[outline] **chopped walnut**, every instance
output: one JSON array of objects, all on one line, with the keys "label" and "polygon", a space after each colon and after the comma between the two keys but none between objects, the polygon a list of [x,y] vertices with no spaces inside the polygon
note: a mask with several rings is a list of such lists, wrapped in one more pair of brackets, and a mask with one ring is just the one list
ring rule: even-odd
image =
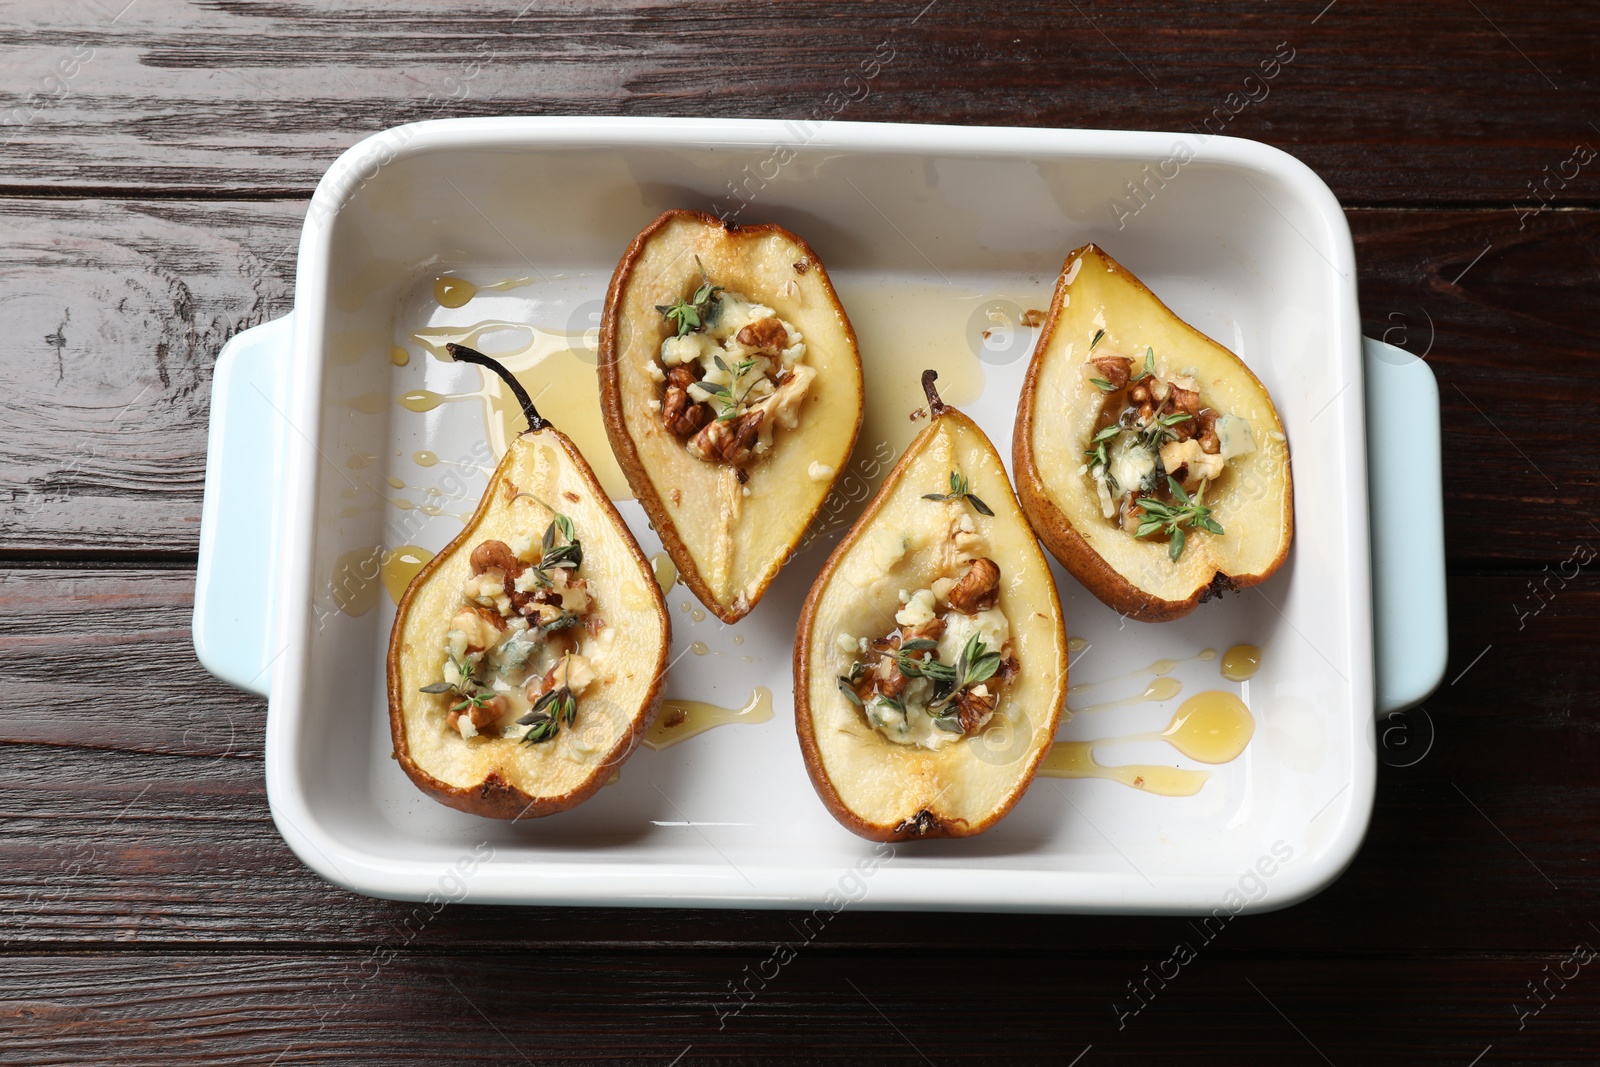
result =
[{"label": "chopped walnut", "polygon": [[950,606],[956,610],[969,615],[994,607],[998,599],[1000,570],[993,560],[986,558],[978,558],[970,561],[967,571],[950,591],[947,598]]},{"label": "chopped walnut", "polygon": [[662,405],[662,419],[668,430],[679,437],[687,437],[698,431],[713,417],[708,405],[694,401],[685,389],[672,384],[667,388]]},{"label": "chopped walnut", "polygon": [[782,322],[773,315],[765,318],[757,319],[740,329],[736,336],[738,342],[753,349],[757,349],[768,355],[778,355],[788,344],[787,332]]},{"label": "chopped walnut", "polygon": [[482,574],[491,569],[499,569],[505,574],[514,576],[521,573],[523,564],[505,542],[495,539],[486,540],[475,547],[470,557],[470,564],[474,575]]},{"label": "chopped walnut", "polygon": [[765,416],[765,411],[751,411],[735,419],[714,421],[696,433],[688,442],[688,449],[702,460],[738,466],[748,461],[753,455],[762,422]]},{"label": "chopped walnut", "polygon": [[958,720],[964,731],[970,732],[986,724],[993,713],[997,704],[997,697],[989,692],[984,684],[961,691],[957,698]]},{"label": "chopped walnut", "polygon": [[1131,359],[1113,354],[1094,358],[1091,362],[1100,373],[1100,377],[1111,385],[1114,390],[1120,390],[1128,384],[1131,376]]}]

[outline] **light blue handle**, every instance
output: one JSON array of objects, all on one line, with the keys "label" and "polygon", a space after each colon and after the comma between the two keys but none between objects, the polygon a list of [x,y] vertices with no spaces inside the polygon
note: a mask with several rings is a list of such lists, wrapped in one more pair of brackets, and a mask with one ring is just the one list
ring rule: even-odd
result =
[{"label": "light blue handle", "polygon": [[1377,709],[1379,716],[1416,705],[1428,697],[1443,679],[1448,653],[1444,551],[1439,392],[1434,375],[1423,359],[1386,343],[1365,338],[1364,349]]},{"label": "light blue handle", "polygon": [[280,541],[279,529],[288,428],[289,380],[292,360],[293,314],[241,332],[224,345],[214,370],[193,627],[196,654],[206,670],[237,687],[262,696],[268,695],[270,669],[278,654],[272,645]]}]

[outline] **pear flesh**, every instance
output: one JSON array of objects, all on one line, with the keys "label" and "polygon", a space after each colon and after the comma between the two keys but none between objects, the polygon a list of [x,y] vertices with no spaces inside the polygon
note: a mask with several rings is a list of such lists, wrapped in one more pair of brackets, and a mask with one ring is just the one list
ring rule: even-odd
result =
[{"label": "pear flesh", "polygon": [[[831,557],[808,594],[801,620],[795,661],[796,725],[809,773],[825,805],[848,829],[874,840],[967,836],[981,832],[1007,813],[1026,789],[1055,734],[1066,693],[1066,636],[1052,575],[1014,496],[998,454],[982,431],[962,413],[941,406]],[[869,694],[862,707],[847,692],[853,669],[874,654],[861,648],[873,637],[919,625],[941,614],[947,630],[916,658],[952,664],[975,635],[1010,662],[984,683],[999,700],[957,724],[958,708],[948,706],[946,728],[930,727],[916,715],[877,711]],[[992,600],[964,601],[958,589],[979,559],[998,572]],[[901,699],[914,714],[918,681],[911,681]],[[952,475],[961,480],[968,495],[955,495]]]},{"label": "pear flesh", "polygon": [[[1176,317],[1141,281],[1092,244],[1069,255],[1026,378],[1012,441],[1019,499],[1042,542],[1081,583],[1111,608],[1146,622],[1178,618],[1219,593],[1264,582],[1284,562],[1292,535],[1292,481],[1284,427],[1266,389],[1238,357]],[[1165,392],[1171,382],[1199,395],[1188,402],[1205,420],[1181,419],[1158,438],[1159,448],[1137,447],[1138,433],[1111,430],[1120,408],[1134,424],[1140,384]],[[1131,509],[1128,495],[1204,505],[1200,520],[1152,528],[1157,515]],[[1169,493],[1168,474],[1177,474],[1182,497]],[[1168,399],[1169,420],[1185,414]],[[1123,381],[1118,357],[1125,357],[1130,380]],[[1213,434],[1202,447],[1200,430]]]},{"label": "pear flesh", "polygon": [[[601,406],[613,452],[684,581],[707,608],[725,622],[736,622],[755,606],[804,533],[848,462],[862,418],[862,376],[855,335],[818,257],[802,240],[774,225],[734,227],[700,212],[668,211],[638,236],[613,275],[601,327],[600,354]],[[760,360],[757,335],[744,333],[753,312],[785,335],[768,347],[768,373],[740,371],[740,355]],[[685,410],[671,375],[684,367],[705,378],[688,389],[693,432],[680,433],[668,425]],[[686,305],[694,309],[688,332],[662,310]],[[735,416],[719,421],[727,396],[743,402]]]},{"label": "pear flesh", "polygon": [[[638,744],[660,707],[670,636],[665,601],[641,550],[571,440],[547,425],[514,438],[466,529],[417,574],[399,605],[388,656],[390,719],[397,760],[418,787],[451,807],[485,816],[516,819],[569,809],[601,788]],[[582,551],[579,567],[554,566],[541,569],[551,588],[533,619],[549,621],[551,629],[493,626],[504,568],[483,569],[487,556],[509,549],[525,562],[561,556],[568,539],[555,520],[564,515]],[[541,710],[528,696],[523,680],[574,693],[575,710],[552,698]],[[470,690],[500,698],[478,714],[481,726],[472,722],[473,708],[452,712]],[[462,681],[459,669],[469,638],[477,661],[471,686],[432,692]],[[543,587],[527,567],[515,586],[534,593]]]}]

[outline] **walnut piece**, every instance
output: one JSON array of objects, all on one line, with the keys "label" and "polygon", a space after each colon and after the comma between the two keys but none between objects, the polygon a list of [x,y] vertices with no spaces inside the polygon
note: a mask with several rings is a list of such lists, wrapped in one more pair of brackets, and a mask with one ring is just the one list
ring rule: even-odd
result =
[{"label": "walnut piece", "polygon": [[758,439],[760,427],[765,416],[765,411],[751,411],[735,419],[714,421],[697,432],[688,442],[688,449],[699,458],[711,462],[720,462],[739,467],[751,458]]},{"label": "walnut piece", "polygon": [[470,557],[470,563],[474,575],[481,574],[496,567],[506,574],[513,577],[521,572],[523,565],[505,542],[495,539],[486,540],[475,547]]},{"label": "walnut piece", "polygon": [[787,332],[781,321],[775,315],[754,320],[740,330],[736,336],[739,343],[767,354],[776,355],[787,345]]},{"label": "walnut piece", "polygon": [[994,607],[998,598],[998,584],[1000,576],[1000,568],[992,559],[978,558],[970,561],[967,571],[950,591],[947,599],[953,609],[969,615]]},{"label": "walnut piece", "polygon": [[1095,358],[1091,362],[1099,372],[1099,377],[1107,382],[1116,390],[1124,388],[1129,382],[1131,375],[1131,360],[1125,357],[1113,355],[1108,355]]}]

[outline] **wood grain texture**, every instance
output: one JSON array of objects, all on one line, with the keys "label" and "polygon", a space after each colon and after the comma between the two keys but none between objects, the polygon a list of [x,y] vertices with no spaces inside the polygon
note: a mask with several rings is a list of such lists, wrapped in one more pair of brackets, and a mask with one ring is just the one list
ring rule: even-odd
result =
[{"label": "wood grain texture", "polygon": [[221,345],[236,332],[290,310],[294,255],[304,205],[283,203],[209,204],[12,199],[0,205],[0,318],[7,340],[7,356],[0,360],[0,393],[10,399],[0,407],[0,550],[15,556],[193,554],[197,542],[212,368]]},{"label": "wood grain texture", "polygon": [[[66,201],[0,198],[0,319],[16,346],[0,366],[0,390],[28,400],[0,408],[0,556],[192,558],[198,539],[212,366],[224,341],[239,330],[289,310],[302,202]],[[1600,389],[1600,332],[1591,313],[1593,269],[1600,260],[1600,211],[1551,211],[1525,222],[1512,210],[1430,211],[1352,210],[1365,332],[1425,354],[1440,380],[1444,413],[1448,553],[1453,560],[1554,563],[1567,558],[1580,531],[1569,518],[1572,507],[1593,507],[1600,480],[1600,415],[1574,398]],[[1489,538],[1471,516],[1494,511],[1497,535]]]},{"label": "wood grain texture", "polygon": [[[0,570],[0,946],[38,950],[61,944],[201,945],[205,944],[446,947],[542,951],[742,951],[764,957],[774,943],[794,938],[794,913],[457,907],[418,916],[415,906],[360,897],[321,882],[287,850],[268,813],[261,770],[264,706],[205,676],[188,651],[192,574],[183,570]],[[1468,957],[1556,949],[1586,935],[1584,920],[1600,910],[1600,890],[1590,873],[1592,843],[1600,836],[1600,786],[1592,772],[1600,747],[1600,705],[1585,657],[1549,657],[1548,648],[1580,648],[1600,634],[1600,560],[1565,581],[1545,575],[1462,577],[1451,582],[1453,658],[1445,687],[1417,713],[1378,723],[1382,777],[1372,827],[1356,863],[1334,886],[1308,903],[1236,924],[1215,946],[1217,953]],[[866,949],[1032,958],[1155,952],[1188,929],[1184,919],[974,915],[943,928],[932,941],[922,923],[886,923],[881,914],[846,909],[810,947],[823,953]],[[51,681],[69,669],[99,681],[96,701],[62,700]]]},{"label": "wood grain texture", "polygon": [[[262,191],[306,195],[337,153],[369,133],[425,118],[509,114],[716,115],[1221,132],[1279,144],[1315,167],[1346,203],[1529,203],[1547,165],[1555,172],[1577,142],[1600,143],[1582,116],[1600,113],[1600,38],[1578,30],[1563,3],[1371,5],[1314,0],[1272,5],[1056,4],[1039,0],[1001,5],[945,0],[933,5],[851,2],[800,22],[786,5],[741,3],[527,6],[523,0],[478,0],[441,7],[420,0],[318,4],[99,0],[70,5],[23,0],[8,5],[0,42],[11,58],[0,84],[10,105],[0,124],[10,142],[0,161],[0,188],[41,190],[163,189],[208,195]],[[1600,204],[1600,182],[1591,174],[1557,189],[1564,204]],[[861,65],[887,41],[894,59],[865,82]],[[1260,75],[1282,46],[1292,58],[1264,82]]]},{"label": "wood grain texture", "polygon": [[[1177,965],[1171,943],[1152,956],[1084,963],[1070,960],[1031,960],[1024,984],[1010,961],[858,953],[824,956],[803,952],[781,966],[732,955],[656,957],[642,968],[635,958],[596,951],[582,956],[445,952],[362,956],[262,953],[245,956],[94,954],[58,958],[12,957],[0,968],[0,1024],[7,1030],[6,1057],[36,1065],[101,1062],[135,1065],[165,1063],[285,1065],[347,1061],[392,1064],[612,1063],[666,1065],[736,1062],[843,1063],[1069,1063],[1093,1047],[1083,1062],[1264,1064],[1363,1063],[1467,1064],[1493,1045],[1496,1063],[1587,1063],[1600,1051],[1600,981],[1574,964],[1538,1015],[1517,1016],[1538,1006],[1525,985],[1560,969],[1572,946],[1546,956],[1454,962],[1444,969],[1429,960],[1328,960],[1312,968],[1292,959],[1221,958],[1190,932],[1188,963]],[[941,991],[959,991],[963,1010],[951,1011]],[[743,1006],[730,990],[751,973]]]},{"label": "wood grain texture", "polygon": [[[1600,1060],[1600,978],[1567,962],[1575,944],[1600,945],[1593,845],[1600,837],[1600,705],[1591,680],[1600,626],[1595,395],[1600,356],[1593,281],[1600,256],[1600,162],[1573,166],[1574,146],[1600,147],[1600,40],[1592,11],[1552,0],[1380,5],[1347,0],[1215,5],[853,0],[838,5],[597,3],[166,0],[12,0],[0,18],[0,329],[0,1043],[2,1063],[358,1063],[1081,1062],[1576,1064]],[[796,934],[796,913],[482,907],[461,902],[434,913],[329,887],[295,859],[273,824],[263,785],[264,704],[210,679],[194,660],[189,629],[212,366],[227,337],[289,309],[305,198],[338,154],[364,136],[410,120],[503,114],[700,115],[1218,131],[1279,145],[1315,168],[1344,203],[1356,238],[1364,331],[1425,354],[1442,387],[1452,655],[1444,686],[1420,710],[1378,722],[1379,791],[1368,838],[1348,873],[1312,901],[1207,931],[1182,918],[977,915],[905,919],[848,907],[774,971]]]}]

